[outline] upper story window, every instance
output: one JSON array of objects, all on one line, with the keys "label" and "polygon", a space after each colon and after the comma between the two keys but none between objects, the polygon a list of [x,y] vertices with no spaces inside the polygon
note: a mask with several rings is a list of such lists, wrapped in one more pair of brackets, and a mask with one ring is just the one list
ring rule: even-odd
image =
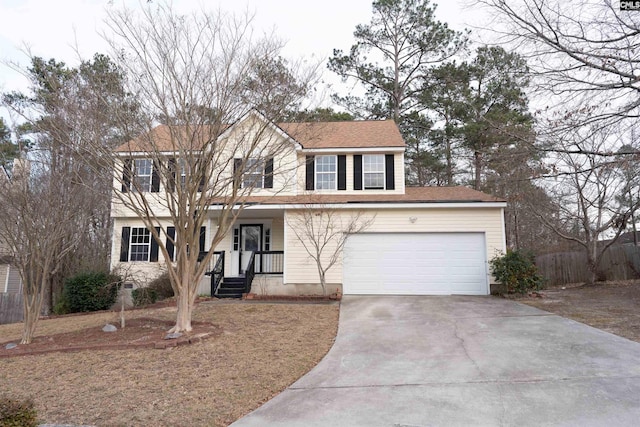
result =
[{"label": "upper story window", "polygon": [[[169,178],[167,183],[169,191],[175,191],[177,185],[181,190],[188,190],[187,186],[191,184],[190,177],[194,168],[189,162],[189,160],[182,158],[168,158],[168,168],[172,176]],[[206,177],[203,173],[198,176],[200,178],[197,191],[202,192],[205,186]],[[151,191],[156,191],[152,189]]]},{"label": "upper story window", "polygon": [[323,155],[315,157],[315,190],[336,190],[337,174],[337,156],[333,155]]},{"label": "upper story window", "polygon": [[129,251],[129,261],[149,261],[150,250],[151,246],[151,234],[149,230],[143,227],[132,227],[131,230],[130,246]]},{"label": "upper story window", "polygon": [[152,185],[152,169],[153,171],[152,161],[149,159],[135,159],[133,162],[133,185],[132,190],[136,191],[145,192],[150,192]]},{"label": "upper story window", "polygon": [[395,190],[395,154],[367,154],[369,155],[353,154],[353,180],[354,190],[378,189],[381,190]]},{"label": "upper story window", "polygon": [[385,155],[363,155],[362,159],[363,161],[363,173],[364,189],[385,189]]},{"label": "upper story window", "polygon": [[123,162],[122,192],[132,191],[141,192],[158,192],[160,185],[159,175],[154,162],[150,159],[125,159]]},{"label": "upper story window", "polygon": [[186,185],[188,173],[189,168],[187,162],[183,159],[178,159],[178,168],[179,180],[179,184],[182,189],[184,189]]},{"label": "upper story window", "polygon": [[259,158],[250,158],[246,160],[246,164],[242,178],[242,188],[263,188],[264,165],[264,161]]},{"label": "upper story window", "polygon": [[252,188],[256,189],[265,188],[273,188],[273,183],[274,167],[273,158],[249,158],[245,159],[234,159],[234,173],[239,184],[240,188]]}]

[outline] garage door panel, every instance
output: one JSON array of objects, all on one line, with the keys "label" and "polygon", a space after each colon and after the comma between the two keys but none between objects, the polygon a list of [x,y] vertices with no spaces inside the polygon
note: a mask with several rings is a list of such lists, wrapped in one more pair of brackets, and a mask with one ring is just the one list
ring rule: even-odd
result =
[{"label": "garage door panel", "polygon": [[484,233],[416,233],[412,234],[394,233],[370,233],[350,236],[347,241],[344,252],[344,294],[397,294],[401,295],[422,294],[474,294],[478,295],[487,294],[488,289],[486,269],[485,238]]}]

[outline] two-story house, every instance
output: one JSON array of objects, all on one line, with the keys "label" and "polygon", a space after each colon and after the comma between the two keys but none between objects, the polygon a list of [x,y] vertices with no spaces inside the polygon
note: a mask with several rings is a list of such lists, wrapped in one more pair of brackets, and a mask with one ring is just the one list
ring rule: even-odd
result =
[{"label": "two-story house", "polygon": [[[256,188],[244,201],[245,206],[222,241],[213,249],[216,253],[211,268],[216,261],[224,270],[223,284],[246,278],[250,259],[254,273],[251,292],[285,295],[307,295],[321,293],[316,265],[304,249],[292,229],[303,209],[330,209],[346,217],[356,212],[372,221],[364,231],[349,236],[337,263],[327,273],[327,289],[332,292],[339,290],[345,294],[459,294],[480,295],[489,294],[491,277],[487,261],[498,252],[506,250],[503,216],[504,202],[492,196],[463,187],[409,187],[404,184],[405,144],[394,122],[388,120],[311,123],[270,123],[264,140],[282,147],[274,157],[248,159],[256,164],[246,169],[241,181]],[[114,233],[111,258],[113,268],[120,266],[149,280],[162,272],[162,255],[154,246],[154,240],[139,219],[125,209],[115,208],[114,213]],[[133,178],[146,185],[146,191],[161,191],[154,177],[153,162],[141,157],[133,159]],[[212,219],[200,230],[200,251],[209,249],[219,203],[213,197],[208,207]],[[244,132],[251,121],[266,119],[253,112],[229,127],[221,137],[232,138],[235,132]],[[212,277],[204,277],[198,293],[210,294]],[[135,144],[128,143],[118,149],[129,156],[135,155]],[[157,147],[162,147],[163,128],[154,129]],[[171,236],[173,224],[166,220],[166,233]],[[228,168],[238,167],[234,162],[229,162]],[[121,191],[118,182],[114,191]]]}]

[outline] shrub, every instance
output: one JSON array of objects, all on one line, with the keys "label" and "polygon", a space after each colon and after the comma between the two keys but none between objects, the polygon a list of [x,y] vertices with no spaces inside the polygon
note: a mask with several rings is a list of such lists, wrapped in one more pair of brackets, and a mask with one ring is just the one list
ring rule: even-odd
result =
[{"label": "shrub", "polygon": [[57,315],[61,315],[70,313],[68,302],[64,294],[65,293],[61,294],[53,308],[53,313]]},{"label": "shrub", "polygon": [[174,293],[168,274],[165,272],[157,278],[150,282],[147,287],[137,288],[132,291],[132,297],[134,306],[141,306],[150,304],[173,297]]},{"label": "shrub", "polygon": [[132,291],[132,298],[134,306],[138,307],[155,303],[158,299],[157,293],[154,288],[146,287],[140,287],[142,288],[137,288]]},{"label": "shrub", "polygon": [[494,277],[501,283],[506,286],[508,293],[518,293],[523,294],[533,290],[539,290],[543,284],[543,279],[538,275],[533,256],[534,255],[515,250],[507,250],[507,254],[495,256],[490,262]]},{"label": "shrub", "polygon": [[0,427],[34,427],[38,426],[37,415],[37,411],[35,410],[33,401],[29,399],[23,400],[14,399],[6,397],[0,397]]},{"label": "shrub", "polygon": [[165,272],[157,278],[150,282],[148,287],[155,290],[157,296],[157,300],[162,300],[170,298],[174,296],[174,292],[170,281],[168,273]]},{"label": "shrub", "polygon": [[119,277],[102,272],[90,272],[80,274],[66,280],[64,286],[63,297],[66,301],[70,312],[83,312],[103,310],[109,309],[115,302],[117,296],[117,292],[121,281]]}]

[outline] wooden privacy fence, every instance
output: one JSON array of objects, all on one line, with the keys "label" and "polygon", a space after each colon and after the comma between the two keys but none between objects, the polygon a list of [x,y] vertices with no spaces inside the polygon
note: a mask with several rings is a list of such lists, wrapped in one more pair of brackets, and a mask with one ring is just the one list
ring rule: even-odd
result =
[{"label": "wooden privacy fence", "polygon": [[22,294],[10,293],[0,293],[0,324],[14,323],[23,321],[23,305]]},{"label": "wooden privacy fence", "polygon": [[[542,255],[535,258],[539,274],[546,279],[546,284],[550,286],[562,285],[572,283],[585,282],[589,274],[587,267],[587,257],[585,252],[565,252]],[[640,248],[631,244],[610,246],[603,256],[598,271],[598,280],[631,280],[640,278]]]}]

